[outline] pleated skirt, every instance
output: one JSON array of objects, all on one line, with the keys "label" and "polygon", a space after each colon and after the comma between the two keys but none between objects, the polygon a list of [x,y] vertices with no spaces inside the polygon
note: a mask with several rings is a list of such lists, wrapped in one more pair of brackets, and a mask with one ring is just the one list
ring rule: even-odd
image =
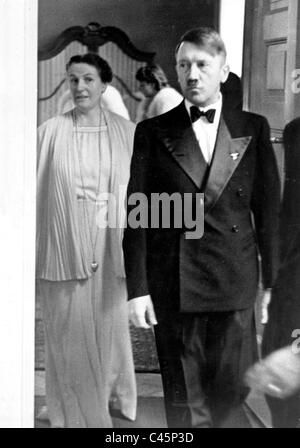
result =
[{"label": "pleated skirt", "polygon": [[92,261],[93,255],[99,264],[97,271],[88,279],[56,282],[43,280],[39,280],[45,332],[46,374],[46,402],[52,427],[83,428],[107,428],[112,427],[111,410],[119,410],[127,419],[134,420],[136,416],[136,386],[128,319],[126,286],[125,279],[116,277],[111,254],[109,228],[97,228],[94,224],[90,230],[86,211],[93,215],[94,202],[78,200],[80,237],[85,256]]}]

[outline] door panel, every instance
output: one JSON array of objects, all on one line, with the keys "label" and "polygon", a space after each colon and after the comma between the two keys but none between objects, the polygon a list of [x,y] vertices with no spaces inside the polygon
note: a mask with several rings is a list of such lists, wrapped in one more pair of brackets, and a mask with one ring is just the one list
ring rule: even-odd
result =
[{"label": "door panel", "polygon": [[247,109],[267,117],[271,127],[271,133],[282,183],[284,178],[284,171],[282,139],[282,132],[286,124],[300,114],[300,100],[298,90],[294,88],[297,65],[300,67],[299,63],[300,55],[298,39],[300,32],[300,24],[299,20],[300,8],[297,0],[246,0],[246,7],[244,71],[245,105]]}]

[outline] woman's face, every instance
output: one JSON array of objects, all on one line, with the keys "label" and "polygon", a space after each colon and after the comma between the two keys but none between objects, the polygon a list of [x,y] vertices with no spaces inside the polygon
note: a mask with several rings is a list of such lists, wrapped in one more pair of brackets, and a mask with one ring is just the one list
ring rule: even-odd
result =
[{"label": "woman's face", "polygon": [[145,81],[139,81],[138,88],[139,86],[139,91],[147,98],[151,98],[155,96],[157,92],[153,83],[149,83]]},{"label": "woman's face", "polygon": [[99,106],[101,96],[106,88],[106,84],[102,82],[97,70],[95,66],[84,63],[74,63],[69,68],[67,74],[71,93],[76,106],[82,113],[87,112]]}]

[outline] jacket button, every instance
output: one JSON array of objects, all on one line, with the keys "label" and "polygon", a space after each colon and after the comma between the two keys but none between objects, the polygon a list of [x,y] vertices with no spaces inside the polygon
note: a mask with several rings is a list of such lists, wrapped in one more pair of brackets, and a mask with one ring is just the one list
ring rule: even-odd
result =
[{"label": "jacket button", "polygon": [[244,196],[244,192],[242,188],[239,188],[237,191],[237,195],[240,197]]},{"label": "jacket button", "polygon": [[239,227],[236,225],[234,225],[231,230],[233,230],[231,231],[235,233],[239,232]]}]

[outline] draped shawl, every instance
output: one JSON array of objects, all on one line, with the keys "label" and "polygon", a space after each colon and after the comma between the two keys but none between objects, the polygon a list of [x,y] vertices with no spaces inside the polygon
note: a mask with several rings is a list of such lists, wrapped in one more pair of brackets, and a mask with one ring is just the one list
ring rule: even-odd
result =
[{"label": "draped shawl", "polygon": [[[37,187],[37,240],[36,244],[37,254],[36,258],[37,262],[36,271],[37,278],[54,281],[61,281],[79,279],[86,279],[92,275],[90,261],[85,259],[84,253],[79,237],[77,199],[76,198],[72,110],[62,115],[52,118],[41,125],[38,130]],[[125,201],[127,184],[128,184],[135,126],[133,123],[111,112],[103,111],[107,123],[111,152],[111,166],[110,189],[115,199],[115,228],[108,233],[116,276],[125,278],[122,245],[123,232],[126,219]]]}]

